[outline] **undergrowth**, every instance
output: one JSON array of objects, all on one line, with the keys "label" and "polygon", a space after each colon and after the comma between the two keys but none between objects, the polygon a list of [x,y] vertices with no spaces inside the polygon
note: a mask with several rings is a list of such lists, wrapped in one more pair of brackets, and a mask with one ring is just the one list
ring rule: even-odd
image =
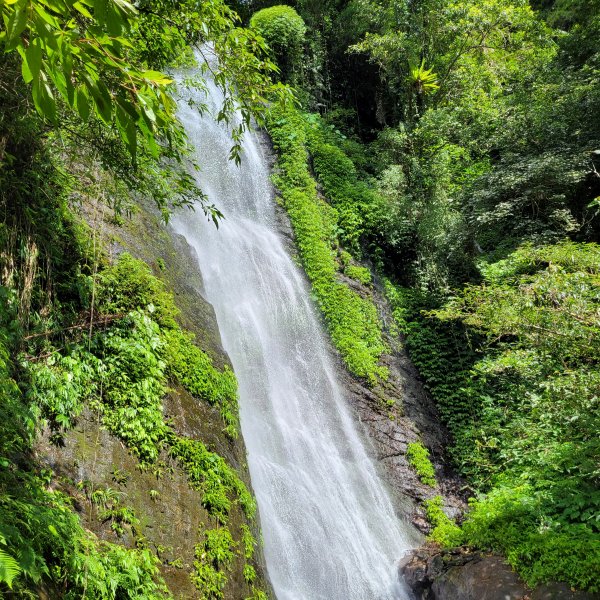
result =
[{"label": "undergrowth", "polygon": [[[386,290],[407,348],[455,441],[450,451],[457,468],[478,491],[462,524],[462,543],[502,553],[530,586],[553,580],[565,581],[575,588],[600,591],[600,551],[600,493],[597,485],[598,427],[600,376],[597,365],[599,324],[597,315],[599,250],[597,245],[566,242],[543,247],[523,246],[501,261],[481,264],[483,284],[469,286],[445,302],[386,283]],[[455,543],[439,527],[434,527],[434,539],[445,545]],[[430,514],[444,521],[434,507]]]},{"label": "undergrowth", "polygon": [[[97,326],[89,333],[77,327],[62,349],[46,339],[42,358],[33,360],[25,354],[19,366],[11,364],[8,353],[0,354],[1,382],[12,414],[10,424],[4,423],[2,456],[10,451],[2,466],[8,469],[0,478],[4,493],[0,501],[0,584],[24,589],[48,577],[56,584],[68,583],[74,593],[63,597],[155,599],[170,597],[158,574],[158,559],[147,549],[129,550],[114,544],[98,541],[82,528],[66,494],[45,490],[54,475],[49,471],[11,471],[11,455],[26,451],[34,440],[40,416],[52,428],[56,442],[72,428],[86,405],[99,414],[103,426],[119,438],[146,468],[155,464],[164,450],[180,463],[191,487],[200,491],[202,504],[224,535],[231,535],[225,524],[236,503],[248,520],[254,519],[255,501],[234,470],[217,454],[210,451],[199,441],[177,435],[165,420],[162,401],[171,380],[180,384],[200,400],[219,407],[225,424],[225,431],[231,438],[237,435],[237,385],[231,369],[216,370],[207,354],[194,344],[193,337],[179,327],[173,297],[143,263],[124,253],[113,265],[102,268],[97,277]],[[139,521],[131,509],[96,490],[89,500],[101,507],[97,515],[120,537],[129,527],[135,534]],[[239,538],[243,540],[244,574],[250,586],[254,582],[252,561],[255,543],[248,527],[243,525]],[[226,568],[218,576],[219,588],[227,581]],[[10,372],[19,373],[20,388],[10,377]],[[5,321],[9,321],[11,305],[8,301]],[[3,348],[9,348],[10,342],[6,332]],[[199,582],[199,572],[195,570],[194,581]]]}]

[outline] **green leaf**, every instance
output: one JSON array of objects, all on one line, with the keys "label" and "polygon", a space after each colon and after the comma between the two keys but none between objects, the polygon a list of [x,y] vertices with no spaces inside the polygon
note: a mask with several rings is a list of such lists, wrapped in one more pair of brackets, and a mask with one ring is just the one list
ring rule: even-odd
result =
[{"label": "green leaf", "polygon": [[34,38],[29,45],[25,52],[26,60],[23,62],[26,63],[31,76],[29,80],[25,79],[28,84],[33,78],[38,77],[41,68],[42,58],[42,50],[39,38]]},{"label": "green leaf", "polygon": [[33,79],[33,98],[35,106],[39,114],[43,116],[51,122],[56,122],[56,103],[51,89],[48,83],[47,78],[44,72],[40,70],[38,77]]},{"label": "green leaf", "polygon": [[79,115],[85,123],[87,122],[90,112],[90,108],[88,94],[87,89],[83,86],[79,86],[75,92],[75,106]]},{"label": "green leaf", "polygon": [[95,109],[96,113],[107,126],[111,123],[112,109],[111,97],[105,84],[100,80],[93,82],[88,78],[86,78],[88,90]]},{"label": "green leaf", "polygon": [[29,83],[32,81],[33,77],[26,58],[25,51],[21,47],[17,48],[19,53],[22,57],[22,62],[21,66],[22,74],[25,83]]},{"label": "green leaf", "polygon": [[93,17],[89,10],[80,2],[74,2],[73,6],[78,12],[87,18],[93,19]]},{"label": "green leaf", "polygon": [[22,570],[18,562],[4,550],[0,549],[0,582],[6,583],[7,586],[12,589],[12,581],[20,574]]},{"label": "green leaf", "polygon": [[33,4],[36,11],[43,20],[55,29],[59,29],[59,24],[56,18],[49,14],[43,7],[36,3]]},{"label": "green leaf", "polygon": [[150,70],[145,71],[140,75],[145,79],[151,81],[160,85],[166,85],[172,83],[173,80],[169,78],[161,72]]},{"label": "green leaf", "polygon": [[27,23],[27,16],[25,2],[19,0],[14,11],[10,16],[6,25],[6,29],[5,52],[15,49],[19,44],[21,35],[25,28]]},{"label": "green leaf", "polygon": [[100,25],[105,25],[108,8],[108,0],[95,0],[94,5],[94,15],[96,19]]}]

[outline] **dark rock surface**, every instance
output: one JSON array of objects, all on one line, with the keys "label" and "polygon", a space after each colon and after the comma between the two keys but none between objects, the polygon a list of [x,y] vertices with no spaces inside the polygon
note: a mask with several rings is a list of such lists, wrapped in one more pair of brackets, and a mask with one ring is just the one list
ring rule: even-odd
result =
[{"label": "dark rock surface", "polygon": [[415,600],[597,600],[600,596],[584,592],[571,591],[565,584],[549,584],[530,590],[501,556],[461,550],[440,550],[432,546],[426,546],[413,552],[402,560],[399,567],[400,573],[414,595]]}]

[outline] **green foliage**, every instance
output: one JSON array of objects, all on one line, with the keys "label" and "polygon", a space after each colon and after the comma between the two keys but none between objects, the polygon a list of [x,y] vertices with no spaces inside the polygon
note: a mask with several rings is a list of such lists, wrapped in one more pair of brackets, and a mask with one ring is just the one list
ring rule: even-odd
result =
[{"label": "green foliage", "polygon": [[294,81],[297,73],[302,68],[303,47],[306,30],[305,24],[294,8],[286,5],[278,5],[260,10],[253,15],[250,21],[250,27],[258,32],[266,41],[280,70],[282,80]]},{"label": "green foliage", "polygon": [[177,459],[187,474],[191,486],[203,493],[202,503],[209,513],[217,519],[221,524],[226,525],[232,506],[232,497],[237,501],[248,519],[252,519],[256,511],[256,503],[244,484],[224,459],[214,452],[210,452],[202,442],[178,436],[170,432],[168,443],[170,455]]},{"label": "green foliage", "polygon": [[242,532],[242,544],[244,551],[244,555],[246,559],[252,559],[254,555],[256,542],[248,526],[243,524],[241,528]]},{"label": "green foliage", "polygon": [[22,571],[22,570],[18,562],[4,550],[0,549],[0,584],[5,583],[11,590],[13,581]]},{"label": "green foliage", "polygon": [[380,323],[376,308],[370,299],[362,297],[337,280],[337,264],[333,247],[336,241],[337,212],[317,196],[315,184],[307,169],[307,145],[306,122],[298,112],[291,110],[284,112],[273,110],[269,125],[269,130],[279,157],[278,163],[279,173],[275,181],[281,193],[295,232],[297,244],[305,270],[310,280],[317,303],[323,314],[334,344],[351,372],[374,383],[380,378],[387,378],[387,370],[378,364],[379,358],[385,349]]},{"label": "green foliage", "polygon": [[94,541],[82,544],[77,566],[79,570],[76,580],[77,587],[64,596],[69,599],[82,598],[113,600],[117,598],[124,598],[128,600],[166,600],[172,597],[159,574],[159,561],[148,549],[128,549],[116,544]]},{"label": "green foliage", "polygon": [[75,352],[69,356],[51,355],[46,362],[31,363],[28,367],[30,378],[29,398],[35,404],[40,407],[44,416],[48,419],[54,429],[70,429],[83,408],[81,399],[87,396],[97,371],[97,366],[88,354],[82,357],[81,353]]},{"label": "green foliage", "polygon": [[61,596],[68,599],[79,598],[109,600],[124,598],[135,600],[149,599],[157,600],[171,597],[159,575],[157,559],[149,551],[130,549],[99,540],[82,528],[68,498],[59,492],[49,491],[48,484],[52,473],[40,471],[28,472],[15,470],[3,471],[1,475],[3,492],[0,504],[0,555],[13,557],[17,564],[16,573],[13,563],[2,561],[12,572],[4,571],[0,587],[0,592],[5,590],[3,583],[11,586],[15,595],[25,594],[44,579],[59,588],[69,590]]},{"label": "green foliage", "polygon": [[252,596],[249,597],[244,600],[268,600],[268,597],[266,593],[259,589],[253,587],[252,590]]},{"label": "green foliage", "polygon": [[[221,373],[176,323],[177,312],[171,296],[143,263],[123,254],[115,264],[97,273],[97,309],[106,315],[105,326],[98,325],[81,340],[77,329],[62,351],[50,346],[51,352],[41,360],[23,360],[20,384],[25,392],[24,397],[10,377],[9,338],[1,328],[0,362],[2,390],[6,392],[7,409],[14,410],[10,423],[4,423],[0,458],[27,450],[31,442],[36,412],[40,412],[60,434],[72,428],[84,405],[98,411],[103,425],[122,440],[143,465],[156,462],[161,451],[166,450],[181,463],[189,477],[190,485],[202,492],[203,504],[218,523],[225,523],[235,503],[249,520],[256,511],[254,499],[232,468],[219,455],[208,451],[201,442],[178,437],[165,422],[162,401],[170,376],[203,400],[218,405],[236,418],[228,424],[237,424],[237,386],[231,370]],[[68,585],[73,591],[66,597],[154,599],[169,597],[157,569],[157,559],[147,550],[130,550],[95,540],[84,532],[66,496],[46,490],[53,474],[12,468],[4,473],[4,462],[0,480],[4,492],[0,499],[0,549],[2,582],[21,592],[46,577],[56,586]],[[139,519],[131,508],[121,504],[120,493],[108,488],[88,491],[89,501],[98,507],[98,515],[120,537],[130,530],[136,538]],[[252,558],[255,543],[247,525],[241,529],[246,560]],[[10,320],[14,311],[8,302],[0,316]],[[121,484],[128,476],[114,468],[113,478]],[[31,413],[21,402],[26,397]],[[66,540],[58,545],[54,537]],[[250,577],[251,564],[244,572]]]},{"label": "green foliage", "polygon": [[222,372],[214,367],[209,356],[194,344],[192,335],[181,330],[176,321],[179,312],[175,305],[173,295],[165,289],[163,282],[153,275],[149,267],[143,262],[123,252],[114,264],[100,272],[98,276],[98,302],[100,311],[111,314],[119,314],[132,310],[136,307],[143,307],[147,313],[160,327],[159,335],[162,348],[159,354],[165,362],[164,369],[170,378],[177,381],[192,394],[202,400],[219,407],[225,426],[225,431],[229,437],[236,438],[239,430],[237,396],[237,383],[233,372],[226,366]]},{"label": "green foliage", "polygon": [[385,279],[384,284],[386,296],[392,307],[394,318],[399,330],[405,337],[404,343],[428,390],[432,394],[443,420],[452,433],[454,440],[453,448],[448,449],[462,470],[462,460],[472,455],[472,440],[462,434],[464,426],[480,418],[478,410],[480,404],[465,394],[464,389],[469,379],[472,366],[476,359],[477,336],[471,334],[467,336],[465,330],[459,326],[454,326],[425,316],[424,309],[432,309],[436,303],[431,297],[407,288],[393,285],[391,281]]},{"label": "green foliage", "polygon": [[126,530],[125,526],[129,526],[135,534],[135,527],[140,522],[133,509],[127,506],[117,506],[115,505],[100,512],[99,515],[100,520],[104,523],[110,521],[111,528],[118,536],[122,536],[125,534]]},{"label": "green foliage", "polygon": [[193,395],[211,404],[218,406],[225,425],[225,431],[230,438],[237,438],[239,427],[237,393],[237,382],[234,374],[228,366],[224,367],[223,371],[218,371],[212,364],[211,358],[193,343],[193,336],[185,333],[178,327],[164,332],[164,338],[167,344],[166,355],[169,374],[172,378],[177,380]]},{"label": "green foliage", "polygon": [[92,350],[101,358],[101,366],[98,372],[99,387],[96,406],[102,416],[103,424],[122,439],[130,449],[144,461],[155,461],[158,456],[165,433],[162,405],[162,398],[165,393],[165,363],[162,358],[164,345],[161,339],[159,326],[140,311],[131,313],[119,323],[97,338]]},{"label": "green foliage", "polygon": [[[249,31],[237,27],[238,16],[221,2],[200,6],[190,2],[181,2],[174,11],[172,3],[155,0],[134,6],[124,0],[110,3],[91,0],[85,4],[68,0],[60,0],[51,4],[18,0],[3,3],[2,12],[5,30],[0,40],[6,52],[17,51],[22,60],[22,78],[31,87],[34,104],[38,112],[52,123],[56,123],[59,99],[85,123],[93,115],[107,126],[116,128],[134,159],[140,137],[156,158],[160,155],[159,143],[182,145],[182,132],[175,115],[175,103],[167,89],[172,80],[151,67],[155,65],[163,66],[174,61],[187,46],[202,41],[213,41],[215,51],[230,72],[230,82],[218,76],[216,81],[227,91],[232,84],[243,81],[248,92],[240,91],[232,103],[224,107],[223,116],[231,115],[235,107],[240,106],[244,115],[242,129],[248,124],[250,112],[260,112],[260,95],[273,90],[267,74],[275,68],[269,61],[259,60],[262,42]],[[169,21],[159,27],[155,17],[164,18],[168,13]]]},{"label": "green foliage", "polygon": [[371,273],[368,268],[355,265],[348,265],[344,270],[344,274],[353,279],[364,285],[368,285],[372,283],[372,278]]},{"label": "green foliage", "polygon": [[256,577],[256,572],[254,568],[250,565],[246,564],[244,567],[243,572],[244,579],[246,583],[251,584],[255,581]]},{"label": "green foliage", "polygon": [[[600,449],[596,435],[600,378],[597,365],[599,257],[598,245],[564,242],[550,246],[523,246],[501,261],[481,264],[483,284],[468,286],[442,307],[422,315],[416,295],[386,284],[394,305],[396,318],[407,336],[407,346],[454,437],[453,456],[459,469],[484,493],[477,498],[467,516],[463,529],[466,543],[502,552],[531,585],[557,578],[584,589],[598,590],[596,559],[600,528],[597,518],[600,502],[597,484],[597,459]],[[462,350],[462,360],[458,354],[460,340],[478,350]]]},{"label": "green foliage", "polygon": [[224,597],[223,592],[227,579],[226,572],[229,568],[235,555],[235,543],[228,529],[222,527],[204,531],[205,541],[196,546],[196,560],[194,564],[195,571],[192,579],[195,585],[201,593],[202,600],[218,600]]},{"label": "green foliage", "polygon": [[356,256],[360,257],[372,224],[373,209],[376,203],[374,191],[366,181],[360,178],[354,163],[344,150],[342,145],[348,146],[348,142],[337,132],[326,126],[324,122],[315,115],[309,115],[306,120],[312,125],[307,131],[307,147],[311,156],[312,168],[328,202],[336,208],[338,225],[337,234],[344,247]]},{"label": "green foliage", "polygon": [[425,95],[435,93],[440,87],[437,82],[438,78],[437,74],[433,73],[433,69],[425,69],[425,62],[423,58],[420,65],[410,67],[408,79],[410,84],[416,89],[416,93]]},{"label": "green foliage", "polygon": [[429,539],[439,544],[443,547],[449,548],[458,546],[462,544],[464,540],[463,531],[443,512],[443,498],[439,495],[424,502],[427,517],[434,528],[429,535]]},{"label": "green foliage", "polygon": [[[579,511],[588,511],[591,520],[597,517],[600,506],[600,499],[597,492],[590,497],[584,490],[569,490],[569,497],[561,498],[559,490],[537,490],[523,478],[521,483],[499,487],[475,502],[463,526],[467,543],[505,553],[509,562],[525,579],[530,586],[551,580],[567,581],[574,587],[597,592],[600,588],[598,577],[600,549],[600,538],[597,527],[588,519],[587,523],[577,518]],[[571,508],[569,515],[557,516],[556,504]]]},{"label": "green foliage", "polygon": [[101,271],[98,275],[98,310],[107,314],[123,314],[139,308],[146,310],[150,307],[152,317],[161,327],[172,328],[176,327],[176,318],[179,312],[175,305],[172,294],[166,291],[164,283],[152,274],[151,269],[144,262],[134,258],[129,253],[122,253],[114,263]]},{"label": "green foliage", "polygon": [[432,487],[436,487],[435,471],[434,467],[429,458],[429,452],[425,446],[420,442],[409,443],[407,447],[407,458],[410,465],[416,472],[422,482]]},{"label": "green foliage", "polygon": [[136,151],[137,135],[153,142],[156,131],[168,132],[174,123],[174,102],[162,89],[172,81],[159,72],[137,68],[123,60],[132,42],[127,39],[137,12],[133,5],[125,1],[117,3],[88,2],[87,6],[70,0],[54,2],[51,6],[35,1],[32,6],[23,0],[3,4],[3,17],[6,29],[2,41],[5,52],[18,51],[22,60],[22,73],[24,81],[31,85],[34,104],[38,112],[53,123],[57,121],[57,96],[86,122],[92,112],[107,125],[115,123],[134,156]]}]

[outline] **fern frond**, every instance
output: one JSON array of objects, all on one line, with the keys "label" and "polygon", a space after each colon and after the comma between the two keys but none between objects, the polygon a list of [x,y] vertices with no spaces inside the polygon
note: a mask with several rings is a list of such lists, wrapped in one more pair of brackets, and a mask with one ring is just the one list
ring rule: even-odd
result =
[{"label": "fern frond", "polygon": [[0,582],[5,583],[12,589],[12,581],[21,573],[22,569],[16,559],[0,548]]}]

